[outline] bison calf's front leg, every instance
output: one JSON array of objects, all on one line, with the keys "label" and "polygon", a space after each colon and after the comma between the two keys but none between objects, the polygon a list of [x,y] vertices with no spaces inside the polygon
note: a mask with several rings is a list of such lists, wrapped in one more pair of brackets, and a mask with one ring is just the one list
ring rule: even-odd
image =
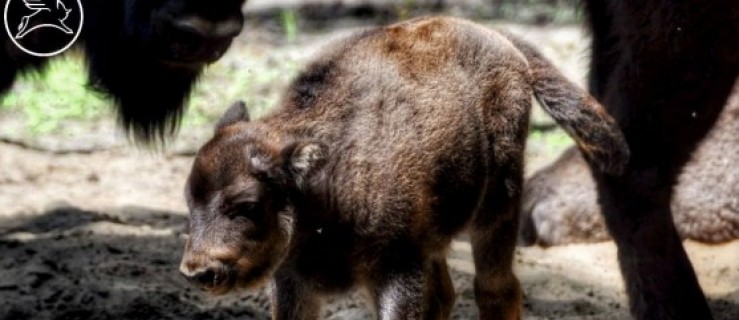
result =
[{"label": "bison calf's front leg", "polygon": [[296,278],[293,274],[288,271],[278,271],[275,275],[272,296],[272,319],[277,320],[311,320],[319,318],[320,308],[320,303],[318,297],[314,294],[315,290],[308,288],[306,283]]},{"label": "bison calf's front leg", "polygon": [[454,290],[445,260],[442,258],[424,263],[417,260],[412,262],[396,258],[384,266],[381,270],[373,272],[375,277],[372,281],[370,288],[380,320],[411,320],[415,319],[434,320],[449,319],[454,301]]},{"label": "bison calf's front leg", "polygon": [[406,272],[399,274],[393,275],[377,283],[372,293],[377,307],[379,319],[384,320],[422,319],[423,310],[422,306],[423,288],[423,283],[421,271],[416,269],[416,272]]}]

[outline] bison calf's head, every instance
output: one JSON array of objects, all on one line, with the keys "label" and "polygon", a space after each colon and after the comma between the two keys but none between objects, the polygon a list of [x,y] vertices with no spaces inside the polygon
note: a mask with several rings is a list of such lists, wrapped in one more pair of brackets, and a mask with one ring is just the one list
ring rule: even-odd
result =
[{"label": "bison calf's head", "polygon": [[200,150],[194,162],[185,191],[190,212],[189,235],[180,269],[181,273],[189,280],[209,292],[223,294],[235,288],[253,287],[268,279],[287,253],[292,232],[292,211],[290,195],[321,165],[325,148],[319,144],[281,140],[272,140],[275,136],[258,124],[249,123],[244,103],[237,103],[228,110],[217,126],[215,137]]}]

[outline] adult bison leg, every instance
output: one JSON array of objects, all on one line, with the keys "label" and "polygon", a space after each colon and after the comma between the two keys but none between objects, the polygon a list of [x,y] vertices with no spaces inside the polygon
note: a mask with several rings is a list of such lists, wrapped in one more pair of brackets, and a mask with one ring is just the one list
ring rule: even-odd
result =
[{"label": "adult bison leg", "polygon": [[627,175],[617,178],[600,176],[596,178],[598,183],[601,203],[607,225],[618,247],[618,257],[622,273],[625,279],[632,314],[638,319],[711,319],[710,313],[690,262],[674,227],[669,205],[671,194],[672,176],[666,173],[660,172],[658,168],[646,169],[631,169]]},{"label": "adult bison leg", "polygon": [[[674,226],[670,209],[670,200],[677,175],[698,143],[712,126],[727,98],[739,71],[738,46],[739,27],[734,18],[739,12],[739,3],[729,0],[713,2],[709,5],[699,1],[671,2],[655,0],[636,3],[621,1],[594,1],[587,1],[594,37],[591,90],[618,120],[631,149],[631,161],[622,176],[608,176],[594,171],[607,227],[616,241],[620,266],[625,279],[632,313],[637,319],[710,319],[711,315],[689,260]],[[607,17],[603,25],[597,17]]]}]

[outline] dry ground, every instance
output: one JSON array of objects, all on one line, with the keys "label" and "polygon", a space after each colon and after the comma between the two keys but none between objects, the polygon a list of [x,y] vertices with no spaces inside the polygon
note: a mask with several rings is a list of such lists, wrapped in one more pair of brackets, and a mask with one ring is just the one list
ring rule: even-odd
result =
[{"label": "dry ground", "polygon": [[[0,319],[268,319],[268,300],[263,292],[246,292],[223,298],[212,298],[192,289],[177,273],[187,218],[181,192],[191,157],[146,154],[127,148],[86,154],[56,155],[0,144],[0,191],[0,293]],[[551,248],[522,248],[517,251],[516,268],[525,290],[525,319],[628,319],[623,289],[615,258],[615,248],[612,242]],[[739,241],[714,247],[689,242],[686,245],[718,319],[739,319]],[[449,259],[458,296],[454,319],[474,319],[476,314],[471,287],[473,273],[468,244],[462,240],[455,242]],[[324,312],[327,319],[357,319],[372,318],[368,306],[355,295],[337,298]]]},{"label": "dry ground", "polygon": [[[73,152],[62,154],[0,143],[0,263],[0,319],[267,319],[269,305],[264,291],[242,293],[222,298],[209,297],[189,287],[177,272],[187,217],[181,190],[192,159],[189,155],[210,133],[209,125],[186,130],[171,151],[163,153],[140,151],[116,135],[112,121],[103,120],[88,130],[64,137],[33,137],[21,142],[39,147]],[[613,242],[551,248],[522,248],[517,251],[516,268],[525,290],[525,319],[628,319],[622,282],[617,267]],[[687,242],[687,247],[717,319],[739,319],[739,242],[710,246]],[[248,32],[236,41],[236,47],[215,67],[253,73],[288,62],[301,61],[327,39],[345,34],[349,29],[325,34],[303,36],[296,44],[275,43],[268,33]],[[577,27],[538,28],[509,25],[510,29],[532,40],[576,81],[582,83],[586,41]],[[461,239],[455,242],[449,259],[458,296],[454,319],[474,319],[476,315],[470,284],[473,276],[468,243]],[[326,319],[355,319],[372,318],[367,304],[353,294],[334,299],[324,311]],[[529,169],[537,168],[555,156],[542,140],[531,143],[529,149]],[[278,90],[286,81],[280,80],[262,90]],[[0,125],[9,128],[16,125],[9,115]],[[214,105],[218,112],[227,106]]]}]

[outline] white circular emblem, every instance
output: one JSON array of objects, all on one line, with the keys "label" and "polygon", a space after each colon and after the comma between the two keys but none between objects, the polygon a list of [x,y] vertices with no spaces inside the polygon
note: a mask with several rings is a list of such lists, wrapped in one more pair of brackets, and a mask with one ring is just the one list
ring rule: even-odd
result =
[{"label": "white circular emblem", "polygon": [[73,45],[82,31],[84,16],[81,0],[7,0],[4,10],[4,20],[6,33],[17,47],[28,54],[41,57],[50,57],[61,53]]}]

